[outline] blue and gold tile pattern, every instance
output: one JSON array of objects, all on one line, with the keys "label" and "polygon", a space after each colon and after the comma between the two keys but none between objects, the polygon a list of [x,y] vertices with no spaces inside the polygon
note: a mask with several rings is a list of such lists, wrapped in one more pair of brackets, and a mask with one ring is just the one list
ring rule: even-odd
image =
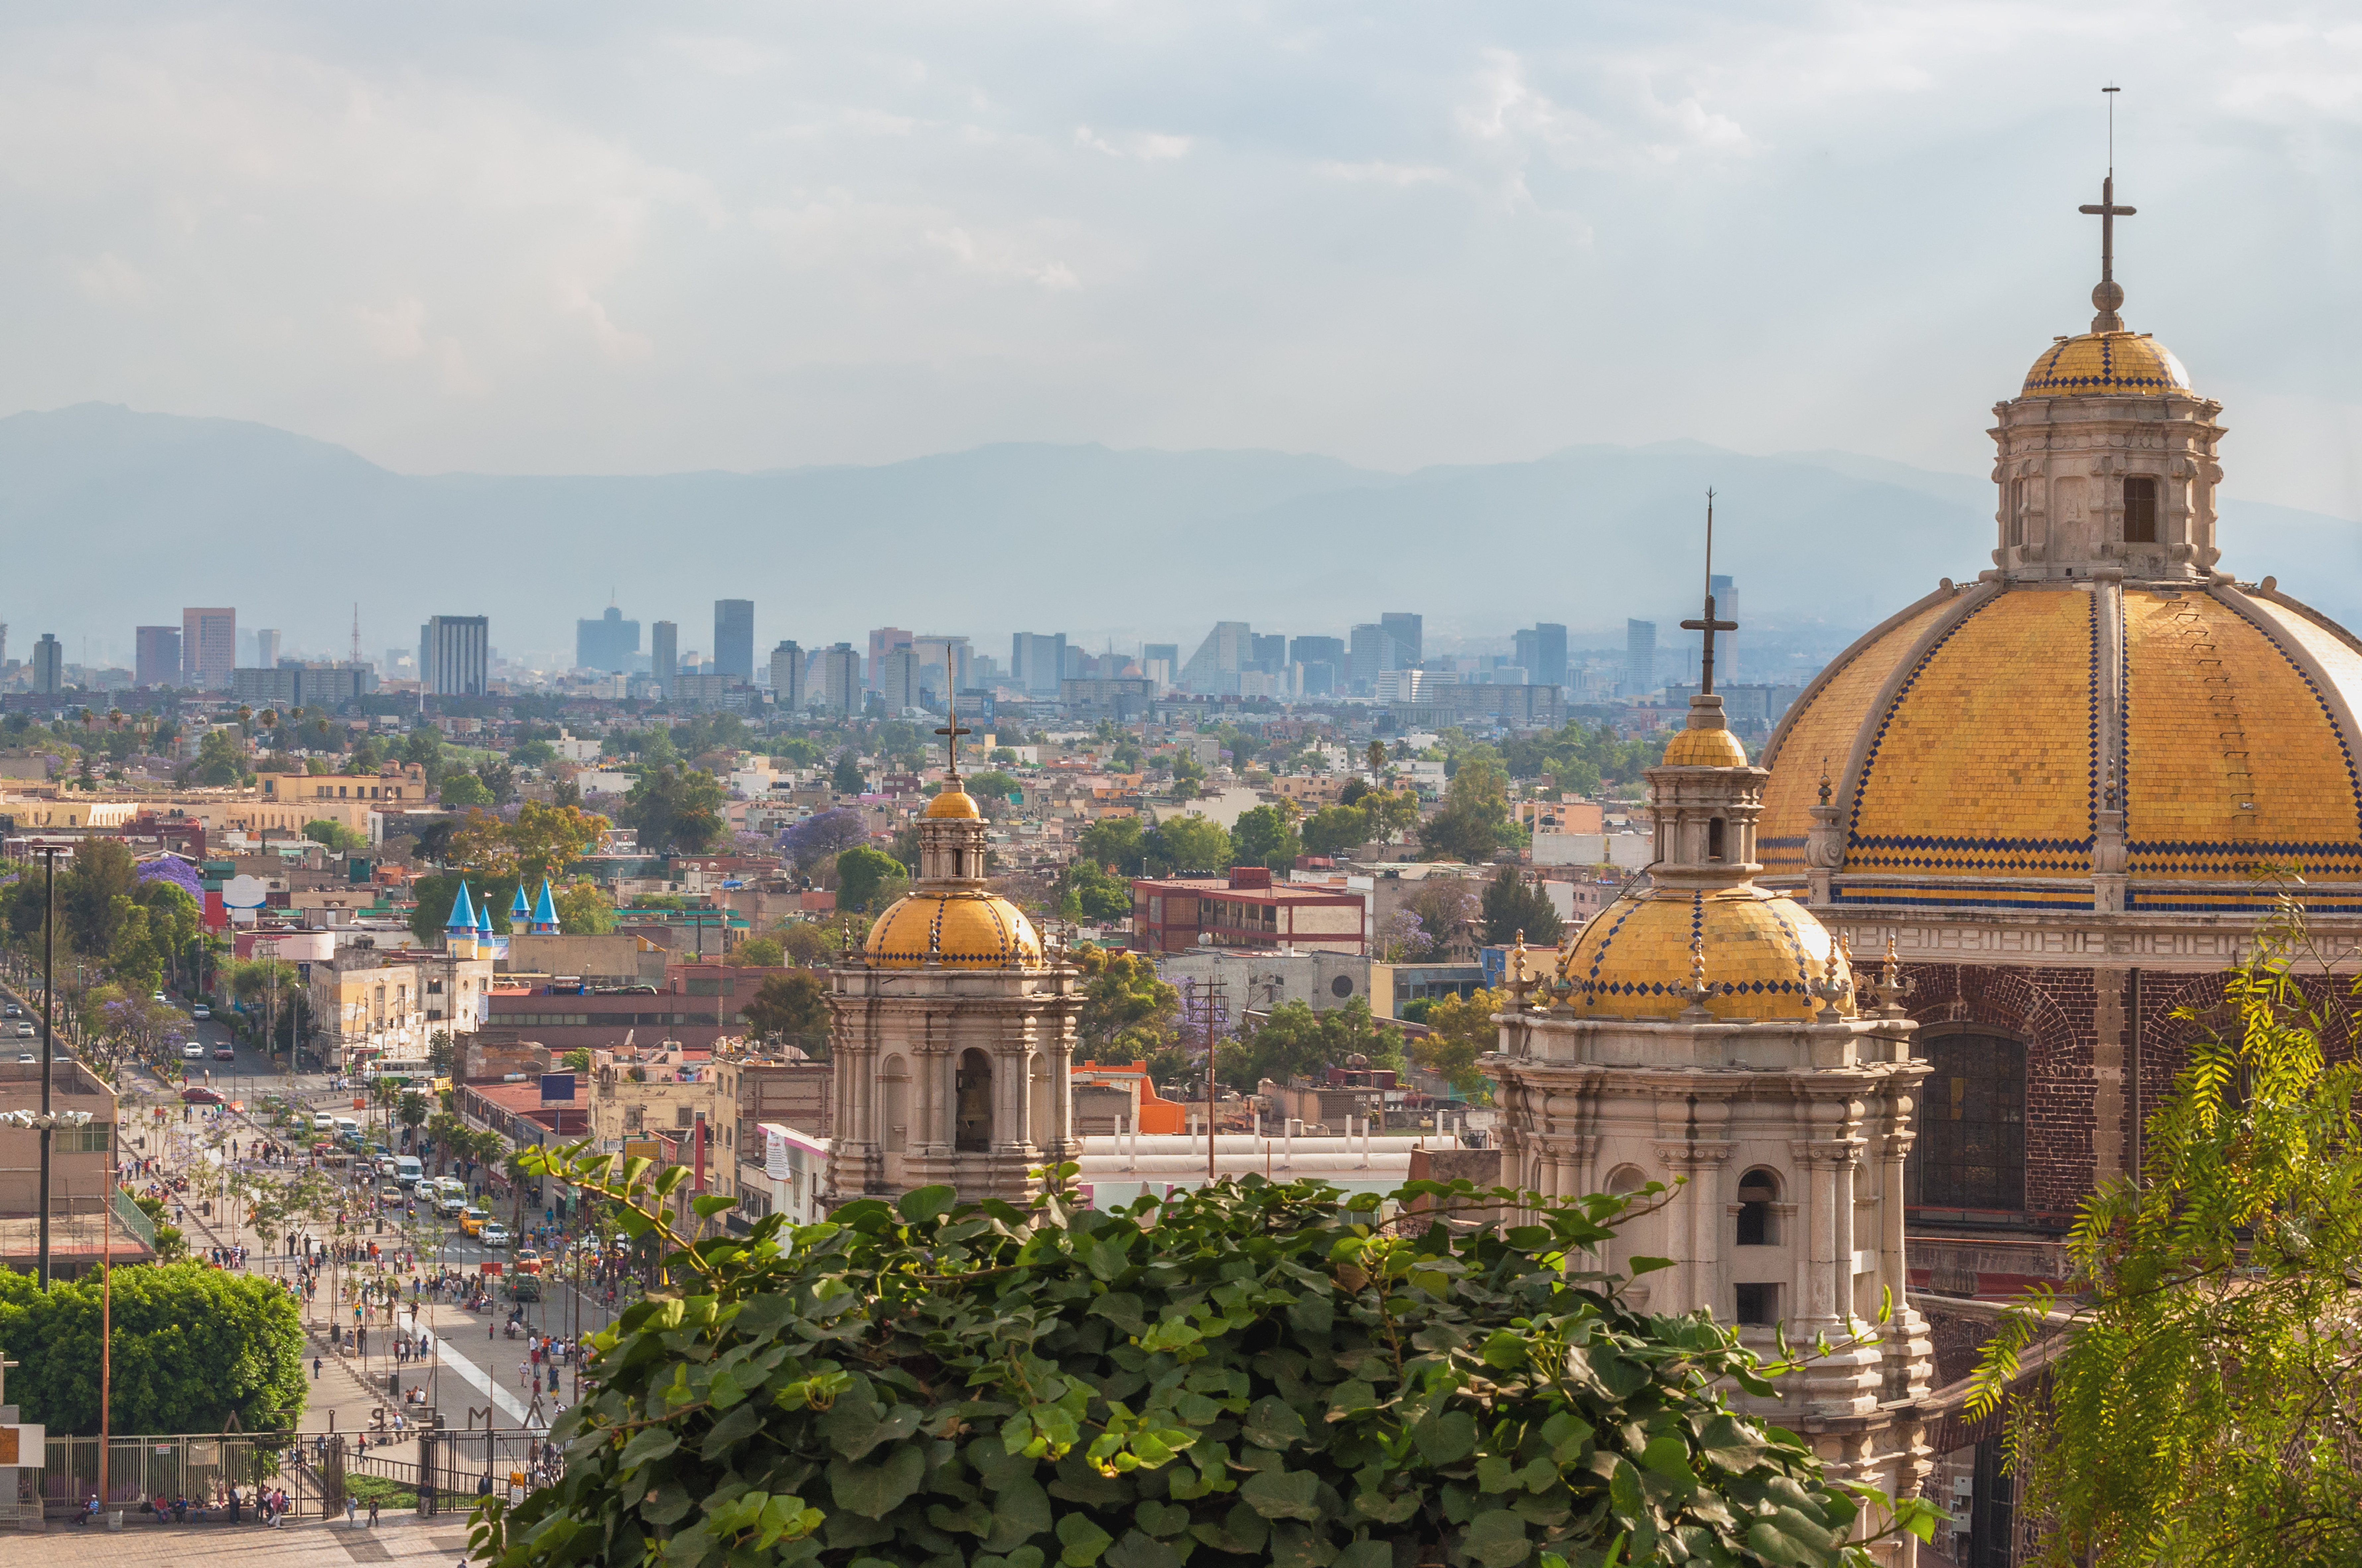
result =
[{"label": "blue and gold tile pattern", "polygon": [[2037,358],[2023,382],[2023,397],[2110,396],[2161,396],[2191,389],[2186,373],[2173,353],[2149,336],[2127,332],[2086,334],[2059,341]]},{"label": "blue and gold tile pattern", "polygon": [[[1790,899],[1749,884],[1705,893],[1666,888],[1621,897],[1592,920],[1560,958],[1559,974],[1573,985],[1571,1004],[1579,1017],[1670,1018],[1690,1006],[1693,943],[1703,945],[1707,1012],[1718,1018],[1808,1018],[1824,1005],[1810,989],[1835,967],[1845,971],[1829,933],[1808,911]],[[1851,1017],[1856,1009],[1850,993],[1839,1004],[1839,1013]]]}]

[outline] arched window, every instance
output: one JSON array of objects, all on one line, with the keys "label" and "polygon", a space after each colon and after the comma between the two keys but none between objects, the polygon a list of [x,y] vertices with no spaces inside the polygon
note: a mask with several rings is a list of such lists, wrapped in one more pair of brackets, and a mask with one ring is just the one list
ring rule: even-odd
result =
[{"label": "arched window", "polygon": [[1779,1198],[1779,1181],[1775,1173],[1764,1168],[1754,1168],[1741,1176],[1738,1190],[1737,1245],[1744,1246],[1774,1245],[1779,1241],[1777,1218],[1772,1210]]},{"label": "arched window", "polygon": [[906,1059],[898,1053],[886,1057],[880,1070],[881,1143],[885,1152],[900,1154],[906,1151],[908,1145],[909,1099],[910,1080]]},{"label": "arched window", "polygon": [[988,1152],[992,1143],[992,1069],[989,1058],[983,1051],[972,1048],[962,1052],[957,1074],[955,1148],[960,1152]]},{"label": "arched window", "polygon": [[1924,1084],[1915,1140],[1906,1169],[1907,1201],[1911,1206],[2019,1212],[2025,1208],[2025,1048],[2019,1041],[1996,1032],[1969,1030],[1922,1038],[1915,1050],[1934,1069]]}]

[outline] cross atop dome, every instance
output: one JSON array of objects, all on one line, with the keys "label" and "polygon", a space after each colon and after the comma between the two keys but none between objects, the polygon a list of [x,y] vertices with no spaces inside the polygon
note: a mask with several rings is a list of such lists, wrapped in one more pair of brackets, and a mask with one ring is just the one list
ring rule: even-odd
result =
[{"label": "cross atop dome", "polygon": [[2118,311],[2125,298],[2123,289],[2113,280],[2113,225],[2115,217],[2136,215],[2136,207],[2114,203],[2113,191],[2113,123],[2114,95],[2121,90],[2112,84],[2102,91],[2108,95],[2109,128],[2109,154],[2107,173],[2103,179],[2103,200],[2099,204],[2083,204],[2078,209],[2081,214],[2102,217],[2102,279],[2092,293],[2096,313],[2091,329],[2094,334],[2125,331]]},{"label": "cross atop dome", "polygon": [[1716,630],[1736,631],[1737,621],[1716,620],[1716,599],[1712,588],[1713,579],[1711,565],[1714,491],[1710,487],[1706,492],[1705,533],[1705,587],[1702,620],[1686,620],[1680,623],[1683,629],[1703,631],[1700,696],[1713,693],[1714,645]]},{"label": "cross atop dome", "polygon": [[955,696],[947,700],[947,725],[936,728],[933,733],[945,738],[948,756],[947,772],[955,786],[959,777],[957,764],[957,747],[959,738],[972,734],[972,730],[961,725],[957,718]]}]

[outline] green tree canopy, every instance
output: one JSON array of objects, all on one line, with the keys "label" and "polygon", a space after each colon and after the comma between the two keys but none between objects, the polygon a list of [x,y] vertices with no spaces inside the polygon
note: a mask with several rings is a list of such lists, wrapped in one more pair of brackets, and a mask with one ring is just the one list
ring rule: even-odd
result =
[{"label": "green tree canopy", "polygon": [[308,821],[304,825],[303,833],[305,839],[326,848],[333,853],[347,854],[366,846],[368,840],[365,836],[334,820],[323,818]]},{"label": "green tree canopy", "polygon": [[667,765],[645,773],[630,791],[619,814],[623,822],[637,830],[640,848],[645,851],[699,853],[708,848],[725,830],[722,811],[725,795],[722,784],[711,773],[695,769],[684,770]]},{"label": "green tree canopy", "polygon": [[[1767,1369],[1706,1315],[1644,1317],[1621,1300],[1616,1279],[1567,1273],[1568,1259],[1602,1248],[1639,1198],[1532,1199],[1539,1223],[1516,1229],[1382,1226],[1379,1196],[1251,1179],[1100,1212],[1050,1195],[1030,1206],[956,1204],[947,1186],[843,1205],[825,1229],[757,1219],[750,1235],[681,1247],[659,1207],[689,1173],[673,1171],[638,1200],[582,1160],[553,1171],[613,1201],[626,1234],[664,1235],[680,1292],[625,1310],[588,1393],[557,1424],[565,1475],[513,1509],[491,1503],[483,1554],[505,1568],[580,1563],[869,1563],[890,1568],[966,1560],[1021,1568],[1167,1568],[1199,1552],[1282,1565],[1390,1568],[1399,1560],[1512,1568],[1546,1552],[1574,1562],[1837,1564],[1862,1506],[1830,1482],[1802,1441],[1730,1406],[1731,1393],[1768,1395]],[[1466,1184],[1413,1183],[1395,1200],[1462,1208],[1487,1201]]]},{"label": "green tree canopy", "polygon": [[1433,1000],[1421,1021],[1430,1033],[1409,1040],[1407,1048],[1412,1065],[1446,1080],[1457,1093],[1473,1098],[1484,1092],[1486,1078],[1477,1066],[1478,1058],[1497,1048],[1499,1029],[1491,1017],[1509,1006],[1509,998],[1492,990],[1480,990],[1466,997],[1451,995]]},{"label": "green tree canopy", "polygon": [[1221,872],[1233,864],[1231,834],[1219,823],[1205,817],[1177,816],[1160,823],[1154,831],[1163,861],[1175,873]]},{"label": "green tree canopy", "polygon": [[1316,855],[1331,856],[1368,842],[1373,833],[1368,816],[1355,806],[1339,805],[1321,808],[1305,820],[1299,835],[1306,852]]},{"label": "green tree canopy", "polygon": [[244,749],[228,727],[216,727],[208,730],[200,740],[193,775],[194,783],[210,786],[224,786],[238,784],[250,777]]},{"label": "green tree canopy", "polygon": [[1263,806],[1242,812],[1231,832],[1233,863],[1264,865],[1278,872],[1291,870],[1303,847],[1301,839],[1288,813],[1277,806]]},{"label": "green tree canopy", "polygon": [[1563,924],[1542,888],[1528,883],[1516,867],[1503,866],[1483,893],[1482,905],[1485,940],[1489,945],[1505,946],[1516,941],[1521,932],[1529,947],[1556,947],[1563,933]]},{"label": "green tree canopy", "polygon": [[559,917],[561,934],[571,936],[602,935],[613,932],[615,922],[615,904],[598,884],[586,879],[578,879],[554,890],[554,900]]},{"label": "green tree canopy", "polygon": [[439,801],[446,807],[484,806],[493,804],[493,795],[474,773],[458,770],[445,772],[439,782]]},{"label": "green tree canopy", "polygon": [[797,1043],[814,1055],[825,1055],[825,1038],[829,1024],[828,982],[808,969],[793,969],[767,976],[743,1010],[746,1024],[761,1036]]},{"label": "green tree canopy", "polygon": [[873,913],[896,895],[907,881],[904,866],[890,855],[864,843],[842,851],[836,858],[840,905]]},{"label": "green tree canopy", "polygon": [[1157,975],[1153,963],[1144,956],[1085,946],[1074,950],[1073,960],[1082,972],[1083,1006],[1076,1025],[1080,1043],[1077,1057],[1108,1061],[1145,1060],[1171,1042],[1179,1019],[1180,1001],[1178,991]]},{"label": "green tree canopy", "polygon": [[857,795],[863,793],[867,784],[854,747],[847,745],[838,752],[831,773],[831,788],[838,795]]},{"label": "green tree canopy", "polygon": [[1507,773],[1498,756],[1490,747],[1479,746],[1459,755],[1441,809],[1420,828],[1421,845],[1428,858],[1482,864],[1490,861],[1496,850],[1515,837],[1507,817]]},{"label": "green tree canopy", "polygon": [[1403,1034],[1397,1026],[1374,1021],[1365,997],[1355,995],[1342,1007],[1316,1011],[1302,1001],[1286,1001],[1273,1007],[1261,1025],[1249,1033],[1221,1044],[1217,1050],[1218,1076],[1243,1093],[1252,1093],[1264,1078],[1284,1084],[1295,1077],[1321,1077],[1330,1068],[1345,1066],[1352,1056],[1365,1057],[1369,1067],[1400,1069],[1403,1062]]},{"label": "green tree canopy", "polygon": [[1084,829],[1078,839],[1077,855],[1109,868],[1121,876],[1148,875],[1148,856],[1142,822],[1135,817],[1109,817],[1098,819]]}]

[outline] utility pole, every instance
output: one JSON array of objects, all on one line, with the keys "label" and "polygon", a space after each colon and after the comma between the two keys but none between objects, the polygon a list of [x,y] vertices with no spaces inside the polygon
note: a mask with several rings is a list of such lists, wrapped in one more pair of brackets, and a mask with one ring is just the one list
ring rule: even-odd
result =
[{"label": "utility pole", "polygon": [[46,1293],[51,1284],[51,1188],[54,1128],[50,1122],[53,1059],[55,881],[56,846],[43,849],[46,863],[43,992],[41,1099],[42,1125],[39,1135],[39,1255],[38,1276],[39,1288]]},{"label": "utility pole", "polygon": [[1218,973],[1206,982],[1202,992],[1195,981],[1189,983],[1192,1003],[1202,998],[1207,1059],[1205,1070],[1205,1105],[1209,1186],[1216,1179],[1215,1107],[1215,1068],[1217,1015],[1222,1000],[1224,988]]}]

